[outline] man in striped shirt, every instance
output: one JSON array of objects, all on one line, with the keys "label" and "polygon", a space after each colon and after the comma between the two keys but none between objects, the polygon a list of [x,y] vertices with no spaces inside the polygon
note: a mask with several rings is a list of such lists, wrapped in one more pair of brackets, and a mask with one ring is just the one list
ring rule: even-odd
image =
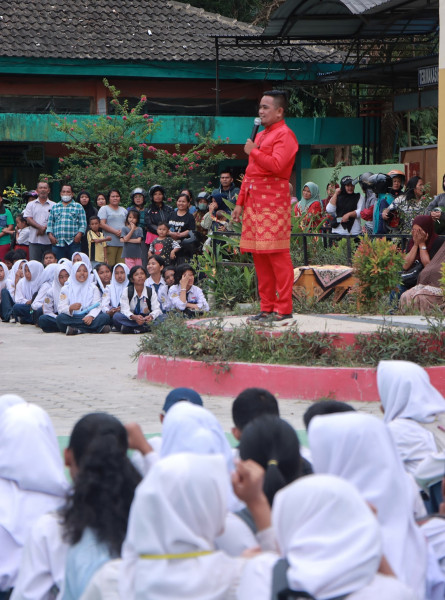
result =
[{"label": "man in striped shirt", "polygon": [[53,246],[53,250],[58,261],[62,258],[67,258],[71,260],[73,254],[81,250],[81,239],[83,234],[85,234],[87,226],[85,212],[81,204],[75,202],[72,188],[70,184],[63,184],[61,192],[61,202],[57,203],[50,211],[47,229],[48,236]]}]

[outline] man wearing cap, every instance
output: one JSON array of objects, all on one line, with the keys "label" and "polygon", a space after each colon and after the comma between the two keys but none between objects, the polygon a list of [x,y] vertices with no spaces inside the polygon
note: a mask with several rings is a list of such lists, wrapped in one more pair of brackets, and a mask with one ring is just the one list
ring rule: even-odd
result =
[{"label": "man wearing cap", "polygon": [[289,181],[298,147],[297,136],[285,125],[286,93],[278,90],[266,92],[260,102],[259,114],[264,130],[257,134],[255,141],[247,140],[244,150],[249,157],[249,161],[235,208],[232,214],[232,220],[238,223],[243,213],[243,225],[240,246],[241,252],[252,252],[257,276],[260,299],[260,313],[250,318],[252,322],[284,321],[292,318],[292,303],[293,267],[290,255],[291,207],[289,188]]}]

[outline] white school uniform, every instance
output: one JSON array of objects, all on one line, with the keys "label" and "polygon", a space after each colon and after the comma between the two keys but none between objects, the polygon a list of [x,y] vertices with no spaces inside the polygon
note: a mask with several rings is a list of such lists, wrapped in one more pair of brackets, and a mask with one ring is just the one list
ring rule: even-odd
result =
[{"label": "white school uniform", "polygon": [[[125,555],[121,565],[120,588],[121,597],[127,600],[179,600],[234,600],[236,587],[245,560],[227,556],[224,552],[215,550],[215,538],[222,532],[227,511],[228,483],[226,462],[223,456],[210,456],[182,453],[160,460],[137,488],[131,509],[125,545],[132,552]],[[192,553],[190,557],[169,560],[167,556]]]},{"label": "white school uniform", "polygon": [[406,361],[381,361],[378,366],[377,373],[377,380],[380,397],[384,411],[384,421],[390,430],[407,472],[414,473],[422,461],[430,455],[444,448],[444,437],[439,420],[445,411],[445,400],[438,390],[431,385],[428,373],[421,367],[414,363]]},{"label": "white school uniform", "polygon": [[[120,304],[120,299],[123,292],[129,284],[128,277],[130,269],[128,267],[125,263],[119,263],[114,266],[111,281],[106,287],[102,296],[101,305],[101,310],[106,313],[112,309],[117,308]],[[122,267],[126,274],[126,280],[122,283],[118,283],[115,278],[115,269],[118,267]]]},{"label": "white school uniform", "polygon": [[[145,284],[140,298],[141,302],[140,303],[141,314],[146,317],[149,313],[153,318],[153,320],[162,315],[162,311],[160,307],[158,298],[156,294],[152,292],[150,304],[148,302],[148,298]],[[127,289],[125,289],[122,294],[120,299],[121,313],[129,318],[133,315],[137,302],[138,296],[136,290],[136,288],[130,301],[129,302]]]},{"label": "white school uniform", "polygon": [[57,264],[52,284],[47,290],[42,306],[43,310],[43,314],[56,318],[58,314],[60,294],[63,286],[59,283],[59,275],[64,269],[69,275],[71,271],[71,261]]},{"label": "white school uniform", "polygon": [[[370,598],[416,600],[414,592],[396,579],[377,574],[382,554],[380,529],[377,520],[355,487],[343,479],[329,475],[309,475],[290,484],[276,494],[272,510],[272,521],[281,553],[288,561],[285,584],[292,590],[308,592],[319,600],[347,595],[348,600],[362,600]],[[266,554],[249,561],[243,572],[238,592],[238,600],[270,600],[273,568],[278,558],[276,554]]]},{"label": "white school uniform", "polygon": [[0,428],[2,432],[0,439],[0,591],[8,590],[15,585],[21,560],[23,546],[30,528],[37,519],[48,511],[56,510],[63,505],[68,488],[60,452],[56,436],[50,420],[45,411],[36,405],[24,403],[19,403],[6,409],[0,416]]},{"label": "white school uniform", "polygon": [[37,295],[31,305],[32,310],[37,310],[42,307],[46,296],[48,291],[52,286],[54,278],[57,268],[58,264],[48,264],[44,269],[39,278]]},{"label": "white school uniform", "polygon": [[76,262],[73,266],[70,276],[67,282],[63,287],[60,293],[58,305],[58,309],[59,314],[67,314],[72,316],[69,310],[70,305],[76,303],[81,303],[81,310],[94,304],[98,303],[97,307],[91,309],[85,316],[91,316],[94,318],[99,315],[101,311],[100,304],[101,299],[100,292],[95,283],[88,279],[82,283],[78,282],[75,276],[80,265],[89,266],[83,262]]},{"label": "white school uniform", "polygon": [[425,540],[414,520],[413,513],[413,496],[404,468],[388,429],[379,419],[370,415],[355,412],[318,416],[311,421],[308,432],[314,471],[318,473],[326,473],[340,476],[355,485],[365,500],[371,503],[377,509],[377,518],[381,526],[384,554],[397,577],[415,591],[419,598],[425,598],[427,567],[427,550]]},{"label": "white school uniform", "polygon": [[22,245],[29,246],[30,228],[29,226],[28,226],[21,229],[17,229],[16,232],[16,244],[18,245]]},{"label": "white school uniform", "polygon": [[[165,282],[165,281],[161,275],[160,284],[156,293],[160,304],[161,309],[164,313],[167,311],[170,304],[168,296],[168,287]],[[151,276],[146,280],[145,284],[152,288],[156,292],[155,283]]]},{"label": "white school uniform", "polygon": [[[15,279],[17,272],[20,267],[21,263],[27,263],[26,259],[22,259],[15,262],[13,266],[9,272],[8,279],[6,284],[6,288],[10,294],[12,299],[15,301],[15,296],[16,288]],[[17,282],[17,286],[18,284],[20,282]]]},{"label": "white school uniform", "polygon": [[40,277],[44,269],[43,265],[40,262],[33,260],[25,262],[31,274],[31,281],[29,281],[23,276],[17,284],[15,292],[15,303],[20,304],[26,304],[39,289],[39,285]]},{"label": "white school uniform", "polygon": [[[3,278],[0,282],[0,293],[6,286],[7,288],[7,283],[9,279],[9,270],[5,263],[0,261],[0,265],[3,269],[4,273],[4,277]],[[0,301],[1,303],[1,299],[0,297]]]},{"label": "white school uniform", "polygon": [[192,285],[190,289],[186,295],[187,301],[183,302],[180,298],[181,287],[179,283],[178,285],[173,285],[169,290],[169,297],[172,304],[173,308],[183,311],[186,307],[186,303],[190,303],[197,304],[198,310],[205,312],[209,312],[209,306],[205,297],[202,291],[199,287]]}]

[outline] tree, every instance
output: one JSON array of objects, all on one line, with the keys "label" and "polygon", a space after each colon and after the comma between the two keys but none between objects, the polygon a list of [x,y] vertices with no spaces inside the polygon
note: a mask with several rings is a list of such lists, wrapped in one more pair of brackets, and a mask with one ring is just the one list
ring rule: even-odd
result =
[{"label": "tree", "polygon": [[55,177],[44,173],[40,177],[49,181],[70,182],[76,191],[85,189],[94,194],[114,188],[119,189],[124,200],[128,198],[131,190],[138,186],[147,187],[156,183],[164,186],[171,195],[178,194],[182,189],[195,186],[199,183],[201,188],[210,185],[217,163],[231,157],[217,148],[230,140],[213,139],[210,131],[205,137],[196,132],[196,144],[183,153],[179,144],[175,145],[175,153],[154,147],[150,142],[154,133],[162,128],[162,121],[156,121],[143,111],[148,98],[143,95],[136,106],[130,110],[127,101],[119,102],[120,92],[105,79],[104,84],[112,95],[111,103],[114,109],[114,115],[100,115],[91,120],[79,122],[53,114],[56,120],[52,125],[67,135],[70,141],[64,144],[69,150],[68,156],[59,158],[59,170]]}]

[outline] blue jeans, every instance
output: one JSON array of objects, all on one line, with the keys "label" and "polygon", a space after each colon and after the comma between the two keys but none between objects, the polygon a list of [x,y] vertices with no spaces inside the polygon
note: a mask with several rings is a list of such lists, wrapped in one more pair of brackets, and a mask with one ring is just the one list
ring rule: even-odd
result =
[{"label": "blue jeans", "polygon": [[66,258],[71,260],[74,253],[81,251],[81,243],[72,242],[72,243],[68,245],[62,246],[53,245],[52,248],[58,262],[62,258]]},{"label": "blue jeans", "polygon": [[14,302],[9,292],[5,287],[1,291],[1,302],[0,306],[1,312],[1,317],[4,322],[9,322],[13,310]]},{"label": "blue jeans", "polygon": [[38,324],[41,329],[46,333],[59,332],[59,329],[57,323],[56,318],[46,314],[42,314],[38,320]]},{"label": "blue jeans", "polygon": [[64,313],[60,314],[56,319],[57,326],[60,332],[65,333],[67,328],[69,326],[79,330],[83,333],[100,333],[103,327],[110,324],[110,317],[105,313],[101,312],[92,322],[90,325],[86,325],[83,321],[84,315],[76,315],[72,316]]},{"label": "blue jeans", "polygon": [[145,323],[144,325],[138,325],[136,321],[130,319],[126,316],[119,312],[116,312],[113,316],[113,324],[118,330],[122,326],[127,327],[133,329],[142,329],[142,328],[150,330],[151,326],[156,326],[160,324],[165,320],[166,316],[163,314],[156,318],[156,320],[149,323]]},{"label": "blue jeans", "polygon": [[30,304],[15,304],[12,310],[12,315],[15,317],[16,321],[20,318],[22,321],[22,323],[32,324],[36,323],[43,311],[41,307],[35,311],[33,311]]}]

